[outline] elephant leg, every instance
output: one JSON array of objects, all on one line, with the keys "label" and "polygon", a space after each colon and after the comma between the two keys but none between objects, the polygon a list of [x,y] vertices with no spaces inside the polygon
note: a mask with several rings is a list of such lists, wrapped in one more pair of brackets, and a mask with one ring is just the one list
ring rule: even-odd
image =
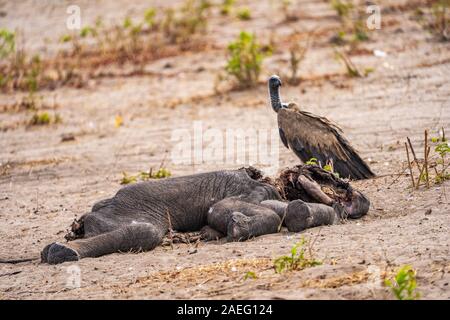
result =
[{"label": "elephant leg", "polygon": [[76,261],[82,258],[89,257],[96,257],[116,252],[137,251],[141,250],[146,251],[151,250],[161,243],[165,232],[162,230],[150,224],[137,224],[125,226],[112,231],[88,238],[76,240],[65,244],[55,242],[45,247],[41,253],[41,261],[51,264],[56,264],[68,261]]},{"label": "elephant leg", "polygon": [[207,221],[209,226],[218,231],[227,235],[227,241],[239,241],[244,240],[261,235],[278,232],[281,225],[281,220],[276,212],[268,208],[253,203],[249,203],[236,198],[227,198],[215,204],[208,213]]},{"label": "elephant leg", "polygon": [[261,207],[262,206],[270,209],[276,212],[282,221],[283,219],[284,221],[286,209],[288,205],[288,202],[285,202],[277,200],[265,200],[260,203]]},{"label": "elephant leg", "polygon": [[289,231],[294,232],[299,232],[309,228],[325,225],[330,225],[338,223],[340,220],[338,212],[332,207],[323,204],[315,203],[307,203],[301,200],[296,200],[289,203],[286,209],[286,213],[285,224]]}]

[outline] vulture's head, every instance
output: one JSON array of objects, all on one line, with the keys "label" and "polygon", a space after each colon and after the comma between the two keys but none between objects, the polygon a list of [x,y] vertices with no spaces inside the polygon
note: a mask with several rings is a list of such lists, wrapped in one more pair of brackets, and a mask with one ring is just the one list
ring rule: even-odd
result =
[{"label": "vulture's head", "polygon": [[269,87],[275,89],[279,88],[282,84],[280,77],[276,75],[272,75],[269,79],[268,84],[269,82]]}]

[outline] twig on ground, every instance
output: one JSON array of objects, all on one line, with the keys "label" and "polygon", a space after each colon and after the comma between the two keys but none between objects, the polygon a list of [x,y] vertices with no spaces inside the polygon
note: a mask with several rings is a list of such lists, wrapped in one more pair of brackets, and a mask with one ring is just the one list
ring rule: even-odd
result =
[{"label": "twig on ground", "polygon": [[[416,188],[417,189],[419,188],[421,179],[423,174],[424,174],[425,167],[425,163],[420,170],[419,176],[417,181]],[[428,155],[431,149],[429,148],[431,147],[428,147],[428,151],[426,153],[428,158]]]},{"label": "twig on ground", "polygon": [[407,155],[408,166],[411,177],[412,184],[412,188],[415,188],[415,184],[412,170],[411,163],[410,159],[408,146],[406,142],[405,143],[405,147]]},{"label": "twig on ground", "polygon": [[[388,185],[387,189],[389,189],[392,185],[398,181],[401,176],[405,175],[405,172],[407,168],[403,168],[401,172],[397,174],[396,173],[397,177]],[[392,173],[391,175],[393,175]]]},{"label": "twig on ground", "polygon": [[5,259],[0,259],[0,264],[16,264],[20,263],[29,262],[41,259],[39,258],[35,257],[37,258],[29,258],[19,259],[15,259],[7,260],[9,259],[3,260]]},{"label": "twig on ground", "polygon": [[424,161],[426,180],[426,185],[428,189],[430,186],[429,180],[428,163],[428,155],[429,151],[428,142],[428,132],[426,129],[424,132],[425,139],[424,150]]},{"label": "twig on ground", "polygon": [[23,271],[16,271],[12,272],[3,274],[0,274],[0,277],[8,276],[17,275],[15,274],[19,274]]},{"label": "twig on ground", "polygon": [[407,140],[413,156],[414,161],[415,161],[417,166],[419,165],[418,160],[416,156],[415,151],[412,145],[411,141],[409,137],[407,137]]}]

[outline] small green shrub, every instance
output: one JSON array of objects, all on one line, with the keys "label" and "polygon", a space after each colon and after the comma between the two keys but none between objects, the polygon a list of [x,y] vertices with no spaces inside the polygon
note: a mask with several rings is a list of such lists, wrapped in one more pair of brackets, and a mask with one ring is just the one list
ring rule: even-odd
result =
[{"label": "small green shrub", "polygon": [[171,172],[166,168],[161,167],[155,172],[151,169],[150,168],[149,172],[142,171],[135,175],[130,175],[125,172],[121,173],[123,174],[122,180],[121,178],[120,184],[128,184],[135,183],[139,181],[146,181],[152,179],[161,179],[166,178],[171,176]]},{"label": "small green shrub", "polygon": [[309,37],[303,45],[299,39],[294,39],[293,43],[290,45],[289,49],[290,59],[289,57],[290,74],[289,83],[293,85],[297,85],[299,81],[298,73],[300,66],[306,55],[308,49],[309,43]]},{"label": "small green shrub", "polygon": [[145,11],[144,16],[144,21],[147,25],[150,29],[151,28],[156,25],[155,16],[156,18],[156,9],[154,8],[149,8]]},{"label": "small green shrub", "polygon": [[172,8],[165,9],[165,15],[161,25],[163,31],[170,41],[171,43],[184,42],[191,40],[191,36],[207,29],[209,8],[212,6],[207,0],[186,0],[180,10],[178,11]]},{"label": "small green shrub", "polygon": [[429,26],[432,32],[439,36],[442,40],[446,41],[450,40],[450,0],[440,0],[436,2],[438,3],[434,3],[431,8],[432,18]]},{"label": "small green shrub", "polygon": [[250,20],[251,18],[251,14],[250,9],[245,7],[246,8],[241,8],[237,13],[237,17],[241,20]]},{"label": "small green shrub", "polygon": [[15,52],[15,33],[10,31],[6,29],[0,29],[0,59],[10,58],[11,54]]},{"label": "small green shrub", "polygon": [[448,158],[450,154],[450,147],[449,143],[444,135],[442,138],[432,138],[432,142],[434,145],[434,151],[437,155],[436,164],[434,167],[435,173],[435,184],[439,184],[447,180],[450,180],[450,172],[447,171],[450,165],[450,162]]},{"label": "small green shrub", "polygon": [[220,9],[220,13],[225,16],[230,14],[233,6],[235,2],[235,0],[223,0]]},{"label": "small green shrub", "polygon": [[45,125],[61,123],[62,119],[60,115],[56,114],[52,116],[47,112],[43,112],[39,113],[35,113],[31,118],[28,124],[33,126],[36,125],[40,126]]},{"label": "small green shrub", "polygon": [[354,6],[352,2],[351,1],[333,0],[331,2],[332,9],[333,8],[341,19],[345,19],[349,18],[352,10],[353,10]]},{"label": "small green shrub", "polygon": [[257,279],[258,277],[255,272],[251,271],[248,271],[244,276],[244,280],[251,279]]},{"label": "small green shrub", "polygon": [[281,9],[283,13],[284,17],[284,21],[288,22],[298,20],[298,17],[294,10],[293,6],[292,5],[292,1],[290,0],[283,0],[281,3]]},{"label": "small green shrub", "polygon": [[236,78],[241,87],[251,87],[257,84],[258,79],[261,72],[263,59],[271,52],[264,52],[257,40],[255,35],[244,31],[242,31],[237,40],[228,45],[228,59],[226,67],[226,72],[230,75]]},{"label": "small green shrub", "polygon": [[322,264],[322,261],[316,260],[312,257],[312,250],[313,249],[309,248],[309,253],[306,252],[305,247],[307,243],[306,239],[302,237],[302,240],[293,246],[291,250],[290,255],[282,256],[274,260],[274,268],[276,273],[281,273],[285,271],[301,270],[309,267],[313,267]]},{"label": "small green shrub", "polygon": [[389,287],[394,295],[399,300],[414,300],[420,298],[420,293],[416,292],[417,283],[416,280],[416,272],[410,265],[405,265],[399,269],[397,273],[393,279],[385,279],[385,285]]},{"label": "small green shrub", "polygon": [[333,42],[340,45],[349,42],[354,46],[359,42],[366,41],[370,39],[367,33],[365,22],[363,18],[364,10],[359,6],[354,5],[351,0],[346,1],[340,0],[332,0],[331,3],[332,8],[335,10],[341,21],[341,28],[333,38]]},{"label": "small green shrub", "polygon": [[310,159],[305,163],[308,165],[318,165],[318,161],[316,157],[315,159],[314,157]]}]

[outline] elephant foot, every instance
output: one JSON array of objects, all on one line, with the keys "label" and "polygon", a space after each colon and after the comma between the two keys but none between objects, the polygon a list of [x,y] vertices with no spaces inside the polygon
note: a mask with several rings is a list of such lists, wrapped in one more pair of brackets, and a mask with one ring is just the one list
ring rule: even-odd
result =
[{"label": "elephant foot", "polygon": [[290,202],[286,209],[286,213],[285,222],[287,227],[289,231],[294,232],[299,232],[304,230],[308,228],[308,226],[312,224],[313,218],[309,205],[301,200],[296,200],[291,202]]},{"label": "elephant foot", "polygon": [[289,203],[288,207],[286,208],[286,212],[285,223],[289,231],[294,232],[299,232],[305,230],[305,229],[323,225],[328,225],[336,223],[338,219],[337,213],[332,207],[321,204],[315,203],[307,203],[301,200],[296,200]]},{"label": "elephant foot", "polygon": [[80,256],[76,250],[70,248],[63,244],[55,242],[46,246],[41,253],[41,262],[46,263],[53,264],[57,264],[62,263],[68,261],[78,261],[80,258]]},{"label": "elephant foot", "polygon": [[233,212],[231,215],[231,219],[228,224],[227,231],[227,240],[231,242],[232,241],[242,241],[247,240],[250,236],[250,218],[239,212]]}]

